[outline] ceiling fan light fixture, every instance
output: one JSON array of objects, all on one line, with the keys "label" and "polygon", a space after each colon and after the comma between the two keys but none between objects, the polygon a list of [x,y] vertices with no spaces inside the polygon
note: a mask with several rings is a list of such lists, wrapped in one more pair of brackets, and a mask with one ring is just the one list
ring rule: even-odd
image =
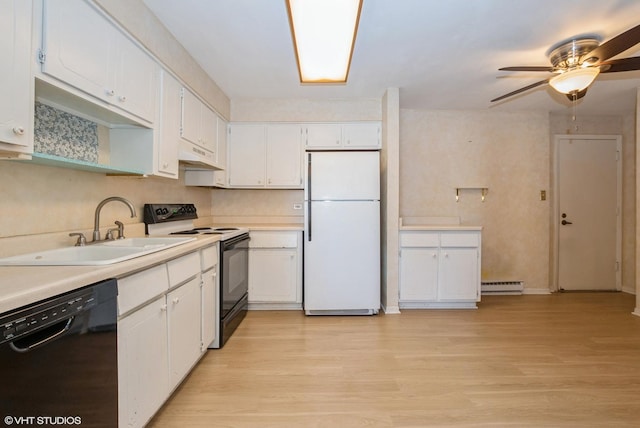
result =
[{"label": "ceiling fan light fixture", "polygon": [[358,26],[362,0],[287,0],[288,16],[293,40],[301,83],[346,83]]},{"label": "ceiling fan light fixture", "polygon": [[595,79],[601,70],[597,67],[588,67],[586,68],[577,68],[562,73],[550,79],[549,84],[558,92],[565,94],[570,94],[579,92],[588,87]]}]

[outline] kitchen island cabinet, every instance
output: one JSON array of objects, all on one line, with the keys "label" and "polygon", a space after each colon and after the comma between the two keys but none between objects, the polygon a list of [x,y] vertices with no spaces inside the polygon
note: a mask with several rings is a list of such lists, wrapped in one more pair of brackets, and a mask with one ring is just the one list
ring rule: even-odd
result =
[{"label": "kitchen island cabinet", "polygon": [[256,231],[252,230],[250,234],[251,238],[249,245],[249,287],[248,294],[250,310],[258,309],[281,310],[302,310],[302,231],[266,230]]},{"label": "kitchen island cabinet", "polygon": [[3,30],[2,41],[0,45],[0,55],[3,59],[0,63],[0,121],[0,158],[28,158],[33,151],[33,117],[34,87],[31,70],[31,62],[32,18],[32,2],[23,0],[0,0],[0,26]]},{"label": "kitchen island cabinet", "polygon": [[430,228],[400,231],[400,294],[399,304],[401,309],[432,308],[477,308],[476,303],[480,301],[481,267],[481,228],[467,227],[448,228]]}]

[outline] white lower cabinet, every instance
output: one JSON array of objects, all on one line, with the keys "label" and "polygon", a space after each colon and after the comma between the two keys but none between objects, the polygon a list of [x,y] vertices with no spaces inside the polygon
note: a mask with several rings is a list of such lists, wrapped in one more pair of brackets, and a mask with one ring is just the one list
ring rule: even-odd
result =
[{"label": "white lower cabinet", "polygon": [[476,303],[480,301],[481,265],[481,234],[480,230],[462,231],[457,230],[421,231],[401,231],[400,236],[400,308],[477,308]]},{"label": "white lower cabinet", "polygon": [[169,368],[168,357],[167,310],[166,299],[164,295],[122,319],[118,323],[118,375],[119,427],[142,427],[148,422],[170,393],[168,372]]},{"label": "white lower cabinet", "polygon": [[172,390],[178,385],[201,356],[201,310],[200,279],[199,275],[173,291],[167,294],[168,320],[168,339],[170,374],[170,386]]},{"label": "white lower cabinet", "polygon": [[302,308],[302,259],[301,250],[302,231],[251,231],[251,240],[249,244],[249,309],[291,309],[298,310]]},{"label": "white lower cabinet", "polygon": [[217,245],[185,255],[118,280],[118,363],[119,427],[144,427],[208,348],[203,345],[205,324],[215,317],[215,295],[216,283],[209,279],[203,280],[204,266],[208,272],[217,267]]},{"label": "white lower cabinet", "polygon": [[202,313],[201,332],[201,350],[204,352],[217,339],[219,332],[219,326],[217,322],[216,311],[219,301],[219,284],[218,280],[219,264],[219,255],[218,244],[201,250],[201,304]]}]

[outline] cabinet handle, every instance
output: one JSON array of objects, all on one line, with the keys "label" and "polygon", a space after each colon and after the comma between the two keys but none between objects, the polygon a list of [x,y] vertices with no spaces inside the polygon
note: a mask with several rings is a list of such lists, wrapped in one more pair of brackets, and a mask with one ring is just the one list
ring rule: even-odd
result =
[{"label": "cabinet handle", "polygon": [[432,253],[432,258],[436,258],[437,256],[437,254],[436,253]]},{"label": "cabinet handle", "polygon": [[168,305],[164,304],[160,307],[160,311],[163,312],[165,312],[167,310],[167,306]]},{"label": "cabinet handle", "polygon": [[15,135],[20,135],[18,136],[24,135],[25,131],[25,128],[21,126],[17,126],[12,129],[12,130]]},{"label": "cabinet handle", "polygon": [[162,165],[164,169],[168,168],[169,164],[168,166],[168,163],[163,163]]},{"label": "cabinet handle", "polygon": [[126,102],[126,96],[119,96],[119,101],[122,102]]},{"label": "cabinet handle", "polygon": [[105,89],[105,94],[108,96],[113,96],[115,95],[115,91],[112,89]]},{"label": "cabinet handle", "polygon": [[175,298],[172,300],[173,304],[177,304],[181,301],[180,300],[179,298]]}]

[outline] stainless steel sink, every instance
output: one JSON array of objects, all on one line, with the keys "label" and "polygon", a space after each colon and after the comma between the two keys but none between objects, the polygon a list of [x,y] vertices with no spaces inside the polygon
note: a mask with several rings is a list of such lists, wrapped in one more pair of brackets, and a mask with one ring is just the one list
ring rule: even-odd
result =
[{"label": "stainless steel sink", "polygon": [[87,246],[69,247],[25,254],[0,259],[0,265],[8,266],[12,265],[19,266],[66,266],[89,265],[107,265],[138,257],[160,251],[195,240],[195,237],[157,238],[129,238],[121,240],[107,241]]}]

